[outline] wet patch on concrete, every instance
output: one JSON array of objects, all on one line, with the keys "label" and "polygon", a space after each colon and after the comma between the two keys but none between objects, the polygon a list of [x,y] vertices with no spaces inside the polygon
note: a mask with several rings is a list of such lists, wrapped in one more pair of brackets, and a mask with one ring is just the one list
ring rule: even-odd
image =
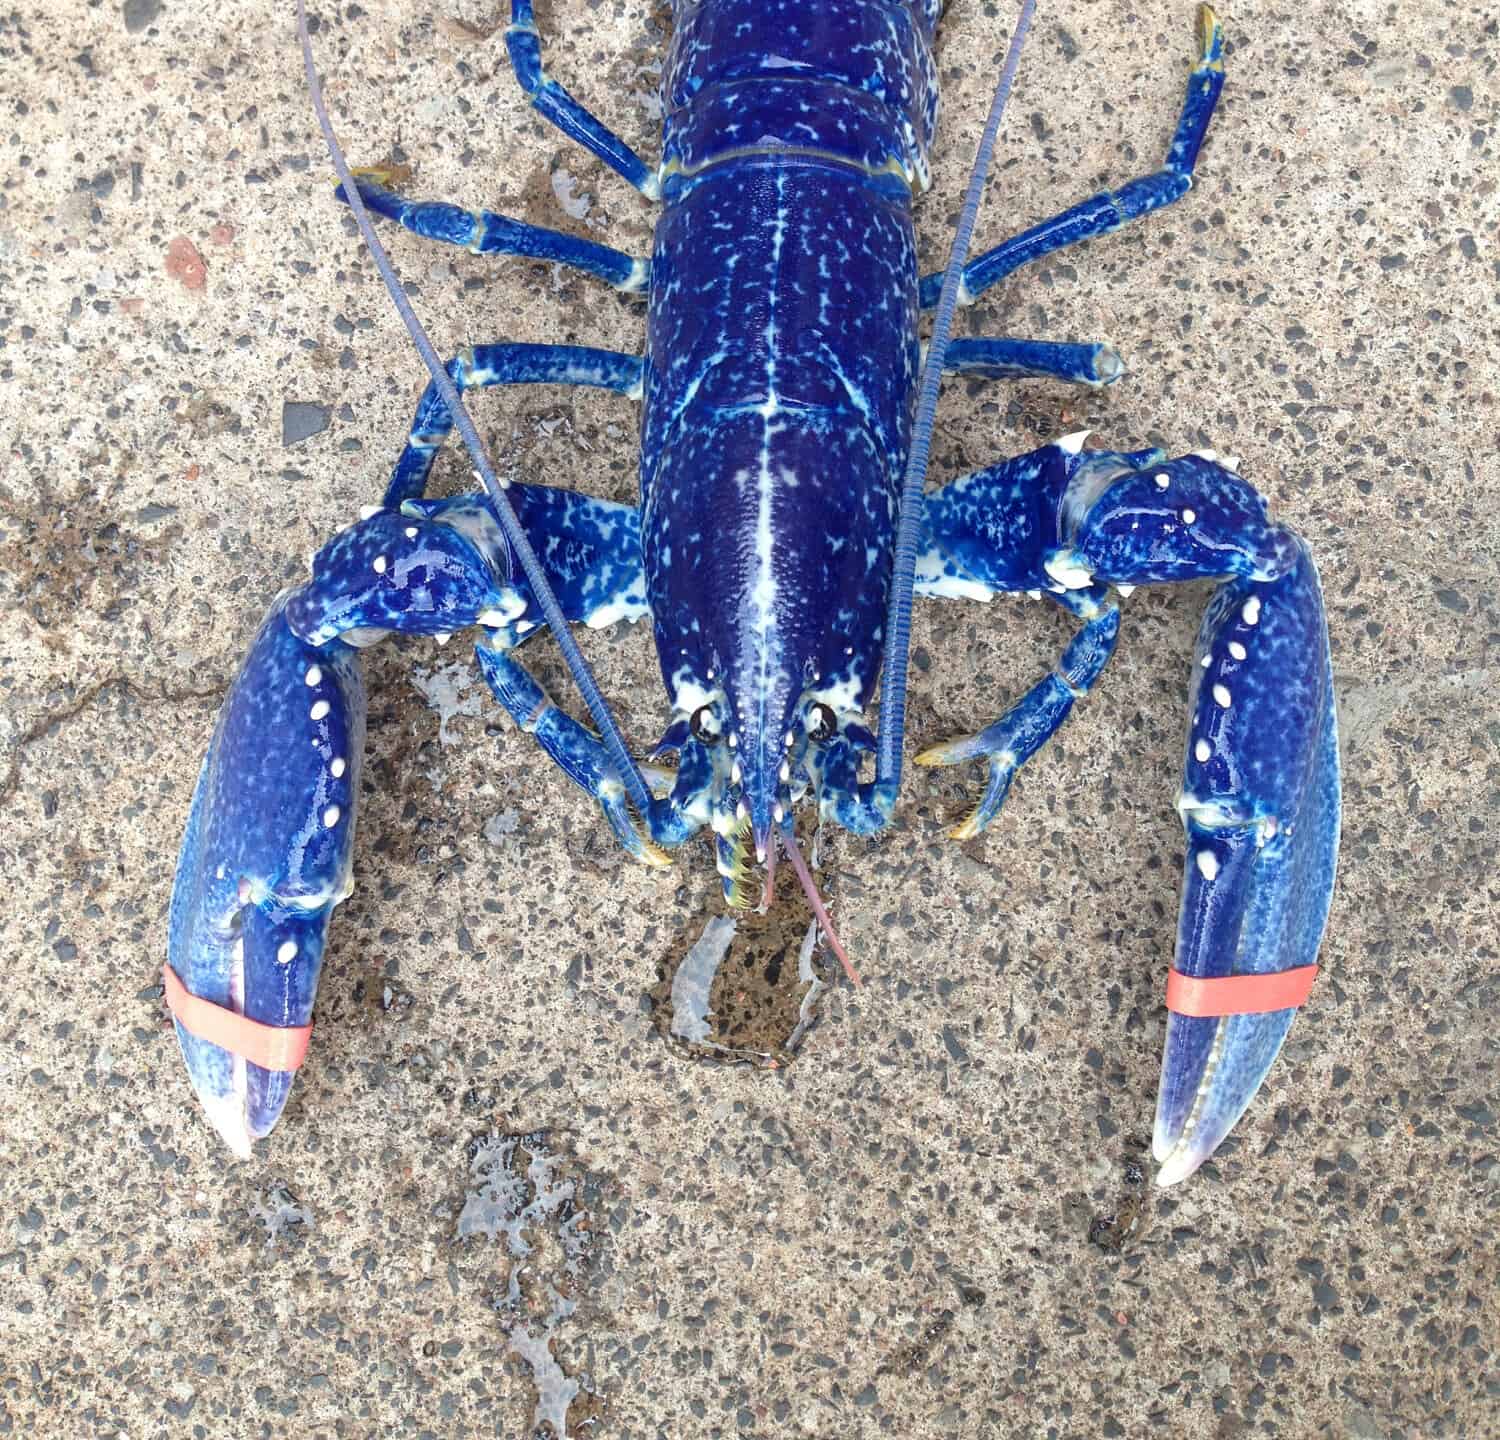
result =
[{"label": "wet patch on concrete", "polygon": [[537,1440],[560,1440],[593,1434],[602,1406],[587,1372],[567,1373],[553,1350],[560,1328],[577,1311],[595,1255],[595,1236],[586,1203],[587,1171],[562,1143],[558,1132],[540,1130],[516,1135],[492,1131],[475,1138],[469,1145],[469,1185],[455,1231],[460,1242],[490,1241],[501,1246],[509,1267],[498,1283],[490,1300],[511,1353],[524,1363],[536,1396],[529,1434]]},{"label": "wet patch on concrete", "polygon": [[1091,1220],[1088,1231],[1088,1241],[1108,1252],[1118,1254],[1140,1241],[1146,1230],[1149,1218],[1149,1190],[1145,1182],[1145,1173],[1142,1163],[1132,1160],[1124,1166],[1115,1207],[1112,1212],[1097,1215]]},{"label": "wet patch on concrete", "polygon": [[767,914],[716,915],[709,919],[692,945],[680,943],[676,957],[668,961],[649,996],[655,1028],[672,1051],[686,1058],[780,1070],[790,1064],[815,1026],[830,979],[824,960],[831,960],[800,897],[784,897]]}]

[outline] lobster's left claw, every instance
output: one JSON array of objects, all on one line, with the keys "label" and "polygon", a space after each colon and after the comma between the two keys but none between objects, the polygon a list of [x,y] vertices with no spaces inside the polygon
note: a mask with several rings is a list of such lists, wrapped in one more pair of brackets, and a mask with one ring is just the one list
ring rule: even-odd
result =
[{"label": "lobster's left claw", "polygon": [[1188,853],[1154,1140],[1160,1186],[1189,1177],[1214,1151],[1256,1094],[1309,990],[1332,893],[1340,824],[1339,762],[1327,632],[1317,574],[1306,546],[1291,536],[1297,554],[1289,571],[1270,581],[1243,579],[1226,584],[1211,601],[1199,637],[1192,727],[1188,737],[1185,788],[1179,804],[1187,831]]},{"label": "lobster's left claw", "polygon": [[331,911],[349,893],[354,822],[365,721],[364,689],[353,650],[336,640],[317,648],[298,638],[286,622],[284,595],[268,614],[224,702],[196,787],[175,878],[169,921],[167,992],[190,1081],[211,1122],[235,1154],[248,1159],[252,1141],[269,1134],[287,1100],[306,1039]]}]

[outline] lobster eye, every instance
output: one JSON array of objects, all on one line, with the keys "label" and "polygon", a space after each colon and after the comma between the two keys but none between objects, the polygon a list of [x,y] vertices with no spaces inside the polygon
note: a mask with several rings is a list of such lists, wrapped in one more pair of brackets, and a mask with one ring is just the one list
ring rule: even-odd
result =
[{"label": "lobster eye", "polygon": [[708,745],[714,744],[721,738],[718,721],[712,706],[704,705],[694,712],[690,721],[690,727],[693,737],[701,743]]},{"label": "lobster eye", "polygon": [[837,731],[837,716],[827,704],[818,703],[809,708],[805,724],[810,739],[816,742],[824,742],[832,738]]}]

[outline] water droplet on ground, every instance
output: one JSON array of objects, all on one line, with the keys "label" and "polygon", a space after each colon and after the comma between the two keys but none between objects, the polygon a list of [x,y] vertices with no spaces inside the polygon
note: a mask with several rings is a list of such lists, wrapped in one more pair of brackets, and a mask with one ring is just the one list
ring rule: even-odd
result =
[{"label": "water droplet on ground", "polygon": [[797,896],[779,899],[767,914],[715,915],[706,922],[696,942],[669,965],[650,995],[656,1027],[671,1050],[689,1058],[775,1069],[789,1065],[816,1023],[827,984],[826,955],[809,909]]},{"label": "water droplet on ground", "polygon": [[312,1227],[312,1213],[301,1206],[284,1182],[277,1182],[250,1203],[249,1214],[264,1228],[266,1248],[283,1247],[303,1238]]},{"label": "water droplet on ground", "polygon": [[509,1349],[525,1363],[537,1395],[530,1434],[537,1440],[560,1440],[592,1434],[601,1408],[586,1374],[568,1375],[552,1351],[559,1327],[577,1310],[595,1247],[590,1219],[583,1207],[585,1174],[575,1158],[554,1146],[551,1131],[507,1135],[493,1131],[476,1138],[469,1146],[469,1186],[456,1228],[460,1240],[484,1238],[502,1245],[510,1263],[503,1289],[491,1298]]}]

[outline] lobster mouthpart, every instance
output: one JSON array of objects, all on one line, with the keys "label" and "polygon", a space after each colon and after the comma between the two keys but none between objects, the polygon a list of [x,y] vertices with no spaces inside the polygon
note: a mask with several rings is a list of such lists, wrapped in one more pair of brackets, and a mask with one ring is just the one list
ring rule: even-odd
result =
[{"label": "lobster mouthpart", "polygon": [[[298,638],[287,623],[285,594],[273,605],[229,691],[196,786],[174,882],[169,921],[168,966],[187,993],[217,1008],[221,1040],[236,1031],[236,1016],[253,1023],[242,1029],[265,1034],[309,1025],[331,911],[349,893],[356,799],[364,736],[365,700],[355,652],[339,640],[317,648]],[[177,1034],[193,1088],[214,1126],[237,1157],[249,1158],[252,1141],[269,1133],[286,1103],[296,1070],[269,1068],[190,1029],[191,1015],[174,1006]]]}]

